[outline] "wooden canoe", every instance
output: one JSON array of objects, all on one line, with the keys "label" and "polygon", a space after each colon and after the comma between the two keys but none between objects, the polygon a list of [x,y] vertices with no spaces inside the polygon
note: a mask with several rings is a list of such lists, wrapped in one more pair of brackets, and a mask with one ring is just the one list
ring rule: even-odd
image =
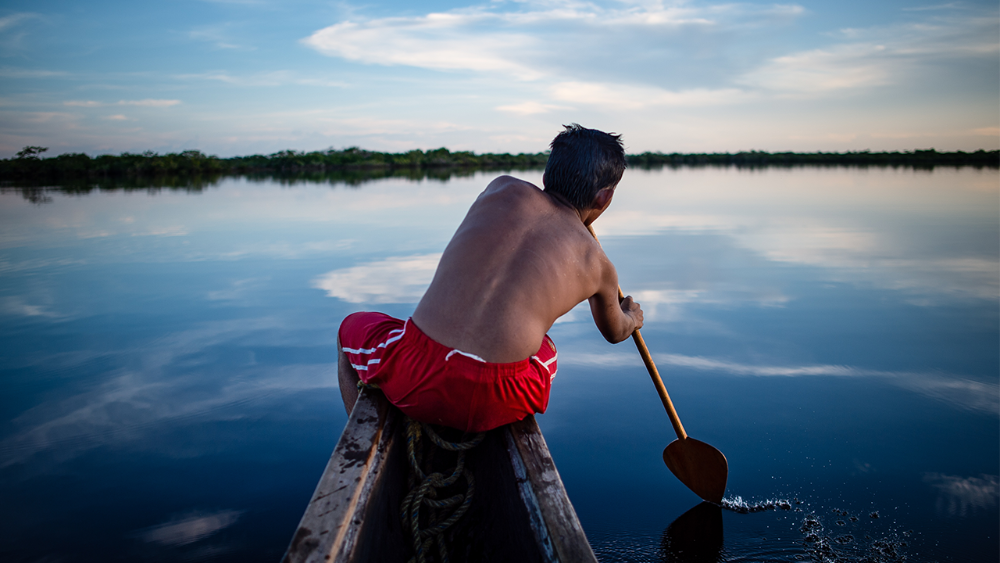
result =
[{"label": "wooden canoe", "polygon": [[[402,529],[400,506],[405,493],[407,464],[404,416],[386,401],[380,391],[363,390],[282,561],[289,563],[405,562],[411,557],[409,541]],[[489,432],[483,442],[467,454],[467,463],[477,483],[473,502],[461,523],[466,532],[453,541],[451,561],[544,562],[597,562],[533,416],[524,420]]]}]

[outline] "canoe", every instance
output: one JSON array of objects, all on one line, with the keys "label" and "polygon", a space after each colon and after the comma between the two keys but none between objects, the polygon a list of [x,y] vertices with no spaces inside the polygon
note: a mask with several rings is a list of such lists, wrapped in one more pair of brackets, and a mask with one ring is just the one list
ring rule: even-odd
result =
[{"label": "canoe", "polygon": [[[413,554],[409,539],[404,532],[399,510],[407,491],[407,457],[404,416],[376,390],[363,389],[282,561],[289,563],[407,562]],[[531,415],[524,420],[488,432],[483,442],[467,453],[467,466],[475,477],[475,493],[469,509],[462,518],[462,534],[452,534],[451,561],[581,562],[597,562],[574,510],[535,419]]]}]

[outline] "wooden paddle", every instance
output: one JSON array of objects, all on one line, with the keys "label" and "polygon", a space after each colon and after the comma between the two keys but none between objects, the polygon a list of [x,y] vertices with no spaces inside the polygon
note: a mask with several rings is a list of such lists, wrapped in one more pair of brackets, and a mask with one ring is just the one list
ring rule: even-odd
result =
[{"label": "wooden paddle", "polygon": [[[634,330],[632,337],[663,404],[677,436],[663,451],[663,459],[668,468],[680,481],[704,500],[717,504],[721,503],[725,492],[728,473],[728,464],[724,455],[717,449],[701,441],[688,437],[672,403],[649,351],[639,330]],[[620,301],[624,300],[624,294],[619,286],[618,291]],[[597,237],[592,227],[588,225],[588,229],[597,241]]]}]

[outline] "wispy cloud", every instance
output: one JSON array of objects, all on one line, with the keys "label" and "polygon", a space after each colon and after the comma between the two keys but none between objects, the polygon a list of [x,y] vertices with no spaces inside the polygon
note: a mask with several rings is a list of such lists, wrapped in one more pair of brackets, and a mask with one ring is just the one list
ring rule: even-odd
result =
[{"label": "wispy cloud", "polygon": [[550,93],[555,100],[582,104],[608,106],[634,110],[657,106],[711,106],[726,105],[750,100],[751,94],[735,88],[713,90],[707,89],[698,89],[679,91],[672,91],[652,86],[620,85],[586,82],[562,82],[551,86]]},{"label": "wispy cloud", "polygon": [[201,73],[176,75],[176,79],[185,81],[200,80],[218,82],[244,87],[275,87],[287,85],[317,86],[322,87],[347,88],[351,86],[348,82],[324,77],[322,73],[305,76],[295,71],[281,70],[244,74],[239,74],[221,70]]},{"label": "wispy cloud", "polygon": [[[992,56],[998,51],[996,16],[971,15],[942,7],[916,21],[876,27],[839,30],[828,35],[827,46],[803,51],[790,51],[749,69],[728,51],[727,36],[777,31],[806,11],[799,5],[714,4],[639,2],[616,4],[561,1],[522,5],[518,11],[500,11],[503,2],[417,16],[366,19],[358,17],[318,30],[302,42],[324,54],[367,64],[408,66],[434,70],[499,74],[525,81],[547,80],[555,83],[551,90],[551,100],[603,105],[635,110],[653,106],[713,106],[752,101],[763,96],[819,96],[905,83],[923,72],[927,65],[969,56]],[[605,83],[593,69],[605,68],[611,73],[634,59],[646,61],[646,72],[632,72]],[[500,110],[527,115],[545,112],[548,100],[502,105]],[[678,86],[691,78],[718,86]],[[650,67],[670,67],[670,73],[648,72]],[[629,37],[629,44],[621,43],[620,37]],[[607,59],[612,51],[617,61]]]},{"label": "wispy cloud", "polygon": [[387,65],[405,65],[437,70],[474,70],[478,72],[500,72],[526,79],[538,79],[543,75],[516,55],[538,45],[539,41],[532,35],[510,29],[475,36],[474,30],[482,24],[504,20],[503,16],[481,11],[467,12],[437,13],[415,18],[390,18],[360,22],[344,22],[319,30],[302,42],[322,53],[364,63]]},{"label": "wispy cloud", "polygon": [[788,54],[773,59],[740,77],[736,82],[743,86],[790,96],[813,95],[907,83],[927,72],[929,67],[972,57],[994,57],[1000,50],[1000,44],[996,40],[1000,25],[995,14],[988,16],[955,14],[930,17],[921,21],[874,27],[842,29],[832,35],[830,45],[822,48]]},{"label": "wispy cloud", "polygon": [[188,37],[194,40],[210,43],[218,49],[245,50],[250,51],[255,50],[253,46],[240,43],[232,39],[227,26],[223,25],[221,26],[206,26],[195,29],[188,32]]},{"label": "wispy cloud", "polygon": [[95,101],[83,100],[72,100],[70,101],[66,101],[62,104],[69,107],[103,107],[109,104]]},{"label": "wispy cloud", "polygon": [[116,103],[119,105],[149,107],[169,107],[181,104],[181,100],[167,99],[144,99],[142,100],[122,100]]},{"label": "wispy cloud", "polygon": [[522,103],[498,106],[497,110],[518,115],[534,115],[547,113],[552,111],[567,108],[564,106],[543,103],[535,101],[527,101]]},{"label": "wispy cloud", "polygon": [[2,67],[0,70],[0,77],[9,78],[38,78],[65,77],[71,74],[64,71],[52,71],[41,69],[30,69],[7,67]]},{"label": "wispy cloud", "polygon": [[39,14],[25,12],[8,15],[0,18],[0,33],[4,32],[14,27],[21,22],[32,19],[39,18]]},{"label": "wispy cloud", "polygon": [[97,107],[120,106],[157,107],[171,107],[183,103],[179,100],[167,99],[144,99],[142,100],[121,100],[117,102],[102,102],[90,100],[73,100],[63,102],[63,105],[70,107]]},{"label": "wispy cloud", "polygon": [[520,9],[500,11],[512,5],[504,3],[485,4],[418,16],[364,19],[359,17],[323,28],[304,39],[303,43],[325,54],[368,64],[401,65],[437,70],[501,73],[522,80],[536,80],[554,76],[575,77],[573,70],[609,64],[609,44],[618,47],[621,37],[628,36],[636,53],[649,49],[661,50],[668,45],[681,44],[688,39],[683,32],[692,30],[713,35],[737,28],[783,23],[805,11],[797,5],[713,4],[705,5],[632,2],[626,3],[581,2],[563,0],[526,4],[513,4]]}]

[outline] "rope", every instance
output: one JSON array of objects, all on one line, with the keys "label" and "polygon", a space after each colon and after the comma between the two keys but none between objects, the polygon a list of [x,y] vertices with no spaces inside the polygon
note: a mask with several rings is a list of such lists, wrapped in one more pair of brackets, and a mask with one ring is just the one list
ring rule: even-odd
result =
[{"label": "rope", "polygon": [[[471,473],[465,466],[465,452],[479,444],[485,438],[485,433],[479,433],[470,440],[463,442],[452,442],[445,440],[429,425],[418,422],[406,417],[407,450],[410,467],[409,483],[411,489],[402,502],[401,513],[403,527],[409,531],[413,544],[414,554],[409,563],[426,563],[430,561],[432,545],[436,545],[439,563],[449,563],[448,552],[444,532],[459,520],[469,508],[475,491],[475,482]],[[424,467],[430,471],[435,446],[443,450],[457,452],[455,465],[449,476],[439,472],[425,472]],[[460,477],[465,477],[466,491],[441,499],[437,498],[441,490],[456,484]],[[431,445],[421,441],[422,436],[429,438]],[[429,450],[426,460],[423,450]]]},{"label": "rope", "polygon": [[[465,466],[465,452],[478,445],[485,438],[485,433],[478,433],[469,440],[462,442],[451,442],[441,437],[431,426],[406,417],[407,452],[410,467],[408,479],[409,491],[402,503],[401,512],[403,526],[410,534],[415,555],[407,563],[427,563],[432,560],[431,547],[436,546],[439,563],[449,563],[448,552],[444,532],[461,519],[470,507],[475,490],[475,481],[471,473]],[[455,466],[447,477],[441,472],[430,472],[436,449],[457,452]],[[443,490],[456,484],[460,477],[464,477],[466,485],[465,492],[438,499]],[[377,384],[365,382],[358,380],[357,389],[380,389]],[[428,437],[429,443],[420,439],[424,436]]]}]

